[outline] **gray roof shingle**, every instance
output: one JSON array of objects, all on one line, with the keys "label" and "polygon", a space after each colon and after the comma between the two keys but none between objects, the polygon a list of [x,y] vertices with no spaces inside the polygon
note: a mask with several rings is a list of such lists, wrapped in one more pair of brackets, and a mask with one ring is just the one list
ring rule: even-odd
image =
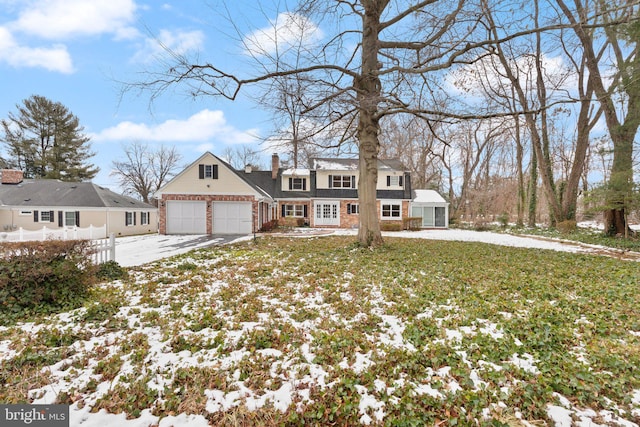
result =
[{"label": "gray roof shingle", "polygon": [[43,179],[33,180],[28,179],[18,184],[0,184],[0,206],[49,207],[61,207],[94,208],[105,207],[137,209],[156,209],[153,205],[119,194],[90,182],[69,182]]}]

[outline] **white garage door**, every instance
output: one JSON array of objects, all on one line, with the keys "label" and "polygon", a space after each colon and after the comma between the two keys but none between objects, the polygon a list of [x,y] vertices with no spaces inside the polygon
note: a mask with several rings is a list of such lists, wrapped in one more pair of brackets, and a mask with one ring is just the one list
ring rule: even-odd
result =
[{"label": "white garage door", "polygon": [[214,202],[213,217],[213,234],[248,234],[252,232],[252,202]]},{"label": "white garage door", "polygon": [[167,201],[167,207],[166,234],[206,234],[206,201]]}]

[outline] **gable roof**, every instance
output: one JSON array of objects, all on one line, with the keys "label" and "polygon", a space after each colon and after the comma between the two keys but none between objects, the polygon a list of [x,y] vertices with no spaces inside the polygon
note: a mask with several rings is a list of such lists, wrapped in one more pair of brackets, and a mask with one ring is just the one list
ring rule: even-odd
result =
[{"label": "gable roof", "polygon": [[[186,171],[199,164],[208,156],[212,157],[239,178],[253,190],[262,196],[271,199],[271,194],[268,189],[263,188],[256,183],[246,178],[247,174],[243,171],[238,171],[225,161],[219,157],[207,151],[185,168],[168,182],[155,192],[154,197],[157,197],[163,193],[166,187],[186,173]],[[270,177],[272,173],[268,172]],[[259,173],[257,171],[251,173]]]},{"label": "gable roof", "polygon": [[448,204],[444,198],[435,190],[423,189],[418,189],[413,191],[413,198],[412,202],[417,203],[439,203]]},{"label": "gable roof", "polygon": [[137,209],[156,209],[153,205],[119,194],[90,182],[70,182],[46,179],[27,179],[18,184],[0,184],[0,206],[49,207],[99,208],[103,207]]},{"label": "gable roof", "polygon": [[[359,165],[359,160],[356,158],[311,158],[312,169],[318,170],[341,171],[354,171],[358,169]],[[378,170],[384,170],[405,171],[407,170],[400,160],[396,159],[378,159]]]}]

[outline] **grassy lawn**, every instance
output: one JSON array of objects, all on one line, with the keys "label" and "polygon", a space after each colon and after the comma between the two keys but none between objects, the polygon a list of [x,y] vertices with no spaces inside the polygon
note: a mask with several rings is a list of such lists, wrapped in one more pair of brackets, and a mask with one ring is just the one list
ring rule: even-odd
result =
[{"label": "grassy lawn", "polygon": [[640,424],[640,264],[595,256],[494,246],[488,244],[387,238],[387,246],[375,252],[355,246],[353,237],[264,238],[255,241],[203,250],[133,269],[126,281],[103,284],[84,308],[0,329],[0,402],[73,403],[72,411],[123,413],[129,418],[144,416],[164,417],[187,413],[199,415],[215,425],[494,425],[541,425],[582,420],[610,426],[623,419]]}]

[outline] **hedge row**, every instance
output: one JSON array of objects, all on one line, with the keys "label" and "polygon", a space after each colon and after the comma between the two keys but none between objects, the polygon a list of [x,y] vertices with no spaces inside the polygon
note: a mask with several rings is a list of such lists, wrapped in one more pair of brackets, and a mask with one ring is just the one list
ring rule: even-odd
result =
[{"label": "hedge row", "polygon": [[82,240],[65,241],[51,240],[50,241],[32,242],[4,243],[0,245],[0,312],[4,314],[19,313],[27,309],[35,308],[39,311],[48,311],[60,307],[73,306],[87,294],[96,277],[96,268],[91,261],[89,242]]}]

